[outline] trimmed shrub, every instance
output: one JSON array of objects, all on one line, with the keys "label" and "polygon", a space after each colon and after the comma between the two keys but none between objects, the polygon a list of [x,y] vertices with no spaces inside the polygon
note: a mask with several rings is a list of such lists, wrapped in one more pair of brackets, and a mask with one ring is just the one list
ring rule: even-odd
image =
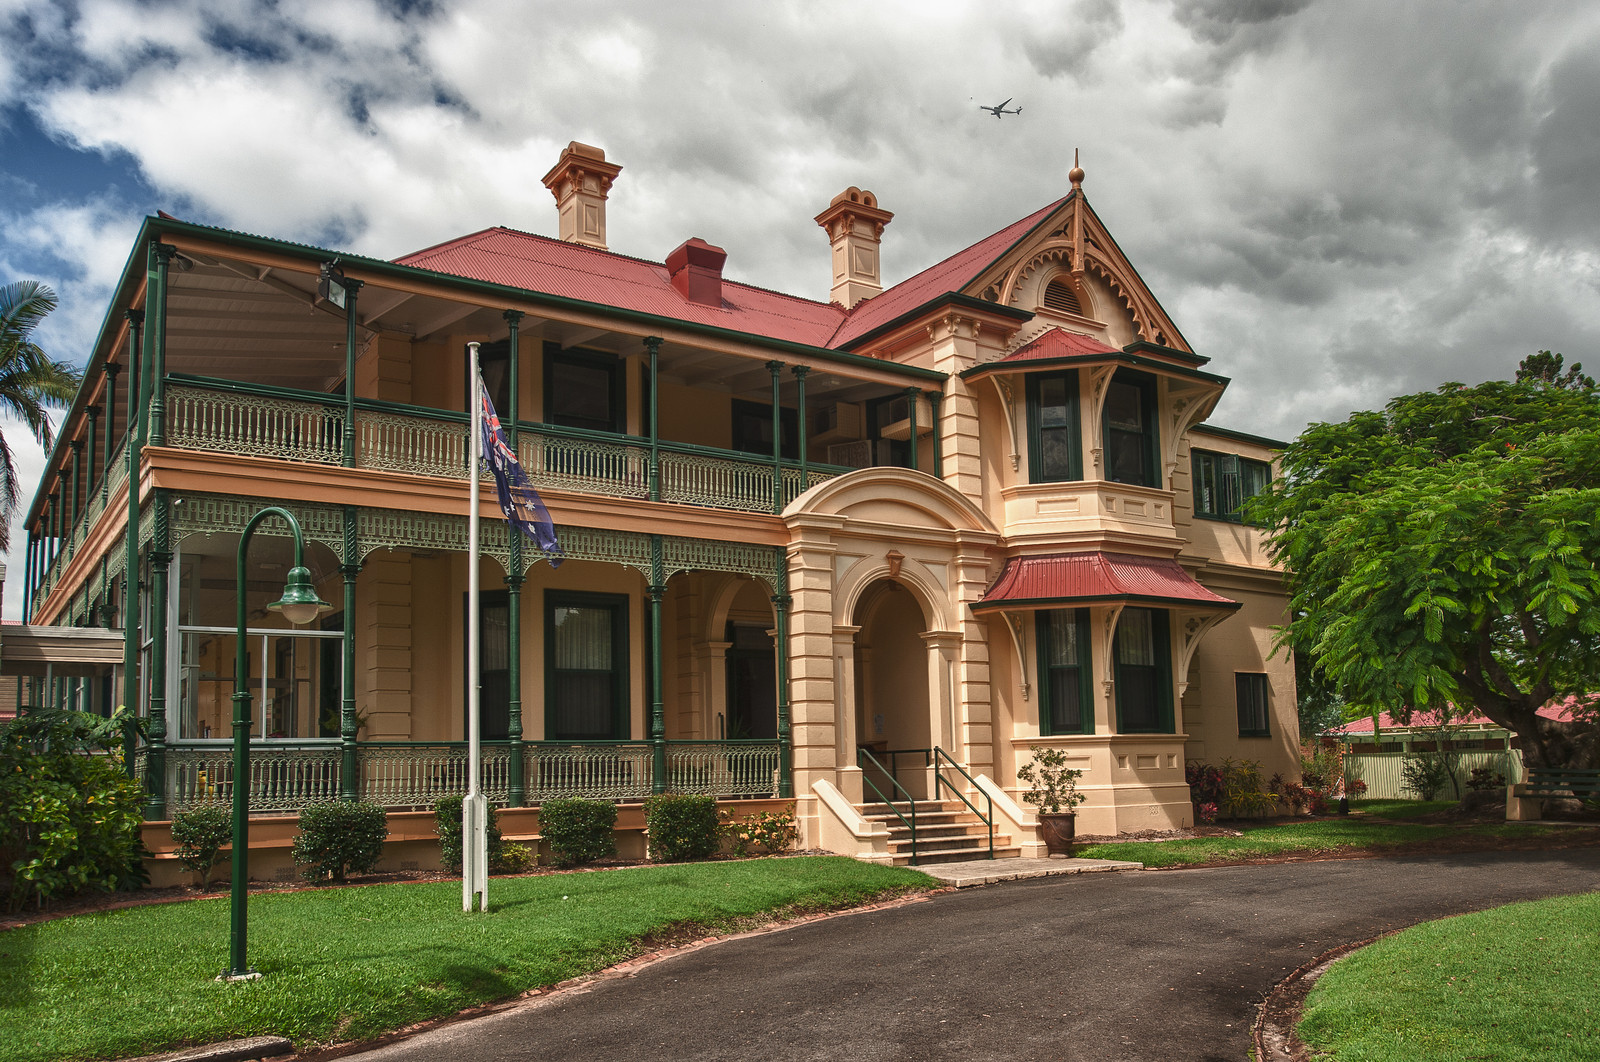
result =
[{"label": "trimmed shrub", "polygon": [[9,911],[30,903],[39,908],[52,899],[87,889],[108,891],[138,887],[149,880],[143,866],[140,830],[144,792],[140,784],[127,776],[119,752],[129,719],[120,709],[109,720],[77,712],[36,709],[0,728],[0,896]]},{"label": "trimmed shrub", "polygon": [[[463,860],[462,838],[463,824],[463,795],[453,795],[439,799],[434,806],[436,830],[441,846],[441,864],[448,873],[458,874],[462,872]],[[491,802],[488,806],[488,855],[491,872],[502,872],[498,865],[502,861],[505,845],[498,822],[498,810]]]},{"label": "trimmed shrub", "polygon": [[733,854],[742,857],[757,849],[770,853],[786,852],[797,842],[799,834],[795,816],[795,806],[791,803],[784,811],[765,812],[743,820],[729,818],[722,828]]},{"label": "trimmed shrub", "polygon": [[561,866],[581,865],[617,853],[613,832],[617,816],[617,806],[611,802],[573,798],[544,801],[540,808],[540,828],[542,836],[550,845],[553,858]]},{"label": "trimmed shrub", "polygon": [[529,846],[514,842],[503,842],[498,859],[491,857],[491,873],[511,874],[522,873],[531,869],[537,864],[537,854]]},{"label": "trimmed shrub", "polygon": [[295,864],[301,867],[301,876],[309,881],[320,881],[330,876],[335,881],[343,881],[348,873],[368,873],[377,867],[388,832],[384,809],[375,803],[361,802],[330,801],[309,805],[300,812],[299,833],[293,842],[292,853]]},{"label": "trimmed shrub", "polygon": [[202,804],[172,816],[171,831],[175,844],[174,853],[184,868],[197,874],[199,885],[203,888],[209,884],[212,869],[221,859],[220,850],[232,842],[232,817],[230,811],[220,804]]},{"label": "trimmed shrub", "polygon": [[716,853],[718,846],[719,821],[714,797],[707,795],[669,793],[650,796],[644,804],[649,855],[652,859],[665,862],[705,859]]}]

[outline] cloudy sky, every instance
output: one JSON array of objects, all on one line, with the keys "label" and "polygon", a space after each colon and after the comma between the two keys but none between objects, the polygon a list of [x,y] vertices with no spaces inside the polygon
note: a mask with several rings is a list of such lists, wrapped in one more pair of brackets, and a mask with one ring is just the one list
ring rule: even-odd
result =
[{"label": "cloudy sky", "polygon": [[[1234,380],[1213,422],[1277,437],[1437,383],[1510,376],[1519,358],[1544,347],[1600,367],[1600,257],[1600,4],[1326,0],[1085,0],[1054,2],[535,3],[529,0],[0,0],[0,282],[33,277],[55,286],[63,301],[40,335],[57,357],[82,362],[142,217],[160,208],[187,219],[387,258],[493,224],[554,235],[555,204],[538,180],[570,139],[598,145],[624,167],[608,208],[611,249],[657,260],[692,234],[727,248],[730,278],[826,299],[830,271],[825,236],[811,219],[847,184],[870,188],[896,217],[884,236],[885,280],[900,280],[1066,192],[1074,149],[1081,150],[1089,199],[1196,350]],[[31,489],[43,460],[14,421],[0,421]],[[975,107],[1010,97],[1024,113],[998,122]],[[3,614],[18,615],[19,559]]]}]

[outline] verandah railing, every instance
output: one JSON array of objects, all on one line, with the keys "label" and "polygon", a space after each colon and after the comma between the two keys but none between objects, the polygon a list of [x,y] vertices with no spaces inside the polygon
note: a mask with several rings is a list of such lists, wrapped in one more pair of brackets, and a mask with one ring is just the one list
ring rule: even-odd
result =
[{"label": "verandah railing", "polygon": [[[625,802],[645,799],[654,789],[652,747],[649,741],[611,741],[603,742],[528,742],[523,749],[528,804],[569,796]],[[361,742],[357,753],[359,797],[392,809],[427,810],[441,797],[466,791],[467,749],[466,742]],[[668,741],[666,791],[736,798],[773,797],[778,791],[780,752],[777,742],[758,740]],[[293,812],[313,802],[339,799],[341,788],[340,747],[335,742],[297,743],[270,742],[251,745],[250,808],[258,812]],[[170,745],[165,751],[169,813],[202,804],[231,802],[234,782],[231,745],[219,742],[200,745]],[[485,742],[482,749],[481,787],[490,800],[503,804],[508,800],[512,747],[509,742]],[[144,777],[145,755],[142,749],[135,755],[135,776]]]},{"label": "verandah railing", "polygon": [[[325,464],[342,461],[343,400],[308,393],[187,376],[173,376],[168,387],[167,442],[174,447],[211,450]],[[840,466],[799,464],[681,443],[663,442],[658,445],[661,500],[672,503],[752,511],[772,511],[776,474],[779,500],[785,505],[810,487],[850,470]],[[649,496],[649,440],[542,424],[523,424],[519,426],[519,457],[534,486],[639,499]],[[355,433],[356,465],[363,468],[462,479],[467,461],[467,419],[464,414],[357,399]]]}]

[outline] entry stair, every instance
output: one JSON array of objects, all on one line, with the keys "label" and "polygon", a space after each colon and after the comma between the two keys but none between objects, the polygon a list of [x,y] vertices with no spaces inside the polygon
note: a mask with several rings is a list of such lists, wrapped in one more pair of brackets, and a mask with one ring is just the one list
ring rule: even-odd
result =
[{"label": "entry stair", "polygon": [[[958,862],[990,858],[990,826],[959,800],[902,800],[891,804],[879,802],[860,805],[858,811],[865,819],[885,823],[889,832],[888,846],[894,865]],[[992,858],[1016,858],[1022,853],[1009,835],[997,832],[993,836]],[[915,860],[911,821],[916,823]]]}]

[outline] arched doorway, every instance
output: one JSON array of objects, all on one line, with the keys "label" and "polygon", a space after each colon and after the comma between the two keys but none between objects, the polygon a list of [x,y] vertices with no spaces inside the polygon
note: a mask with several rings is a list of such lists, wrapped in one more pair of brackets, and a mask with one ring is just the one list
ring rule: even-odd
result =
[{"label": "arched doorway", "polygon": [[[856,639],[855,678],[856,731],[859,745],[871,752],[886,770],[876,773],[868,764],[864,775],[888,796],[889,787],[880,773],[888,773],[916,799],[927,798],[927,772],[923,752],[933,745],[928,687],[928,650],[923,636],[929,625],[922,607],[914,595],[895,579],[881,578],[865,589],[855,610],[854,623],[861,629]],[[866,799],[875,799],[869,785]]]}]

